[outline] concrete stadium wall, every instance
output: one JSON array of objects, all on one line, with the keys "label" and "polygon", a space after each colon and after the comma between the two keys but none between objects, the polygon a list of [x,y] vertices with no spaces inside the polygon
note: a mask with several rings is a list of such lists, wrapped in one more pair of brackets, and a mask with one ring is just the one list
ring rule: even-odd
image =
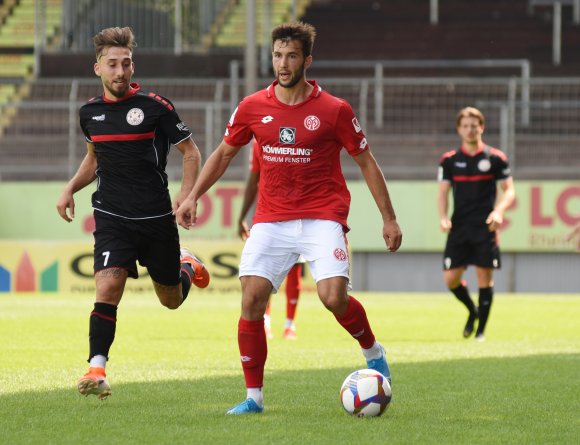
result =
[{"label": "concrete stadium wall", "polygon": [[[442,253],[386,253],[354,253],[353,258],[353,289],[363,291],[443,292],[447,290],[444,284],[442,274]],[[502,257],[502,269],[494,273],[496,291],[503,292],[580,293],[580,253],[509,253],[503,252]],[[477,289],[477,281],[474,267],[469,267],[464,277],[467,279],[469,287],[472,292]]]}]

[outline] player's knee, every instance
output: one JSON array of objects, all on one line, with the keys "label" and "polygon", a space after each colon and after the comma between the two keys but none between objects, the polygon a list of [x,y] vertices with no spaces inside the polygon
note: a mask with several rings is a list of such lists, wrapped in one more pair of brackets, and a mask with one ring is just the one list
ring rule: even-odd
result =
[{"label": "player's knee", "polygon": [[173,300],[172,301],[166,302],[162,302],[163,306],[171,310],[174,310],[180,307],[181,303]]},{"label": "player's knee", "polygon": [[450,273],[446,271],[444,274],[444,281],[447,287],[451,290],[456,288],[461,284],[462,276],[455,273]]},{"label": "player's knee", "polygon": [[324,306],[331,312],[336,315],[343,314],[346,310],[348,306],[348,300],[345,295],[335,294],[330,294],[326,295],[320,295],[320,299]]},{"label": "player's knee", "polygon": [[183,300],[183,299],[180,293],[173,293],[170,295],[165,294],[163,295],[158,295],[161,304],[165,307],[171,310],[174,310],[178,308],[182,304]]}]

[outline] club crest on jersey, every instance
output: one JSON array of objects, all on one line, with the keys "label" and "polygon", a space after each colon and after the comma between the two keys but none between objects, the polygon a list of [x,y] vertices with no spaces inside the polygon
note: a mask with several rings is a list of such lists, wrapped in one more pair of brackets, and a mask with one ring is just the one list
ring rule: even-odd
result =
[{"label": "club crest on jersey", "polygon": [[345,261],[347,260],[347,256],[346,252],[342,249],[340,248],[336,248],[333,253],[334,253],[334,256],[340,261]]},{"label": "club crest on jersey", "polygon": [[317,116],[313,115],[310,115],[305,118],[304,123],[305,128],[311,131],[315,131],[316,130],[320,127],[320,120]]},{"label": "club crest on jersey", "polygon": [[295,144],[295,136],[296,130],[295,128],[285,127],[280,127],[279,130],[279,143],[284,144]]},{"label": "club crest on jersey", "polygon": [[142,123],[144,119],[144,112],[139,108],[132,108],[127,114],[126,119],[129,124],[134,126],[138,125]]},{"label": "club crest on jersey", "polygon": [[487,159],[483,159],[478,162],[478,169],[483,172],[486,172],[490,170],[491,166],[491,164],[489,160]]}]

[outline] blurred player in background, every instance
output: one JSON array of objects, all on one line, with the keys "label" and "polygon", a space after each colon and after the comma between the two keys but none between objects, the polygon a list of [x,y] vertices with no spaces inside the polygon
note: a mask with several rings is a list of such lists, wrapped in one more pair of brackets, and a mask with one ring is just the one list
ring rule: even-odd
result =
[{"label": "blurred player in background", "polygon": [[[298,261],[290,270],[286,278],[286,285],[285,289],[286,297],[286,318],[284,328],[284,338],[291,340],[297,339],[295,322],[294,321],[302,283],[303,265],[305,261],[302,255]],[[250,158],[250,173],[246,184],[243,202],[238,223],[238,231],[241,238],[245,241],[250,235],[250,229],[245,219],[249,211],[255,200],[258,191],[259,183],[261,151],[259,146],[255,139],[252,145],[252,155]],[[267,338],[273,338],[271,323],[271,297],[266,307],[264,318],[264,326]]]},{"label": "blurred player in background", "polygon": [[278,289],[284,278],[302,254],[305,258],[316,282],[319,298],[338,322],[360,345],[368,366],[391,378],[384,347],[376,341],[363,306],[350,293],[350,261],[346,236],[350,197],[340,165],[340,152],[344,147],[359,166],[379,210],[383,221],[382,235],[389,251],[397,251],[401,244],[402,236],[388,192],[385,180],[350,105],[322,90],[316,82],[306,80],[305,73],[313,61],[311,53],[315,35],[314,27],[303,22],[278,26],[272,32],[272,61],[276,80],[269,86],[243,99],[230,118],[223,140],[207,160],[193,189],[176,213],[177,222],[187,229],[195,224],[197,201],[221,177],[236,154],[255,137],[261,151],[259,194],[252,232],[243,249],[240,267],[240,277],[242,289],[242,309],[238,327],[238,342],[247,391],[247,400],[229,410],[228,414],[259,413],[263,411],[263,381],[267,350],[267,343],[264,327],[264,313],[270,294]]},{"label": "blurred player in background", "polygon": [[[493,299],[493,269],[499,269],[501,265],[498,241],[498,230],[502,224],[504,211],[513,203],[515,196],[514,187],[506,155],[499,150],[488,146],[482,140],[485,124],[484,115],[477,109],[470,106],[461,110],[456,117],[456,128],[461,141],[461,148],[445,153],[441,158],[438,175],[439,187],[437,203],[439,212],[441,229],[448,234],[443,263],[445,283],[458,300],[465,305],[469,312],[468,318],[462,335],[466,338],[473,333],[475,322],[479,319],[475,339],[479,341],[485,340],[484,333]],[[479,289],[479,307],[476,307],[469,294],[467,284],[461,277],[469,264],[475,265]],[[448,215],[448,198],[450,190],[453,190],[453,212],[451,220]],[[497,198],[497,183],[502,191],[501,197]]]},{"label": "blurred player in background", "polygon": [[[96,229],[94,233],[94,267],[96,286],[96,301],[90,316],[89,333],[89,370],[77,383],[78,391],[85,396],[93,394],[102,400],[111,394],[105,371],[110,348],[115,338],[117,311],[128,277],[138,278],[137,261],[147,269],[161,304],[170,309],[178,308],[187,296],[191,286],[206,287],[209,282],[209,275],[203,264],[185,248],[180,249],[178,232],[173,213],[192,189],[200,170],[201,156],[188,128],[181,120],[168,100],[155,94],[143,92],[138,84],[130,82],[135,69],[131,54],[135,45],[132,29],[115,27],[102,30],[94,38],[96,57],[94,72],[102,81],[104,94],[92,99],[80,109],[80,124],[87,141],[87,153],[78,170],[66,186],[57,202],[59,216],[69,222],[73,220],[75,207],[74,194],[97,179],[97,189],[92,196]],[[183,175],[181,188],[172,207],[165,168],[171,143],[183,154]]]}]

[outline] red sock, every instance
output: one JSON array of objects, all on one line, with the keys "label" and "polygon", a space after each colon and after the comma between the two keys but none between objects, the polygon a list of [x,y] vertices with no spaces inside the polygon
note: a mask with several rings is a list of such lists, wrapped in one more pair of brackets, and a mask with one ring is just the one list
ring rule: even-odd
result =
[{"label": "red sock", "polygon": [[286,288],[286,313],[288,319],[293,320],[295,317],[302,281],[302,265],[299,263],[294,265],[287,275]]},{"label": "red sock", "polygon": [[359,343],[362,348],[367,349],[373,346],[375,341],[375,337],[371,329],[363,306],[353,297],[349,295],[349,303],[346,313],[340,316],[334,316],[337,320]]},{"label": "red sock", "polygon": [[247,388],[261,388],[263,385],[264,369],[267,356],[267,344],[263,319],[254,321],[246,320],[240,317],[238,325],[238,341],[242,365]]}]

